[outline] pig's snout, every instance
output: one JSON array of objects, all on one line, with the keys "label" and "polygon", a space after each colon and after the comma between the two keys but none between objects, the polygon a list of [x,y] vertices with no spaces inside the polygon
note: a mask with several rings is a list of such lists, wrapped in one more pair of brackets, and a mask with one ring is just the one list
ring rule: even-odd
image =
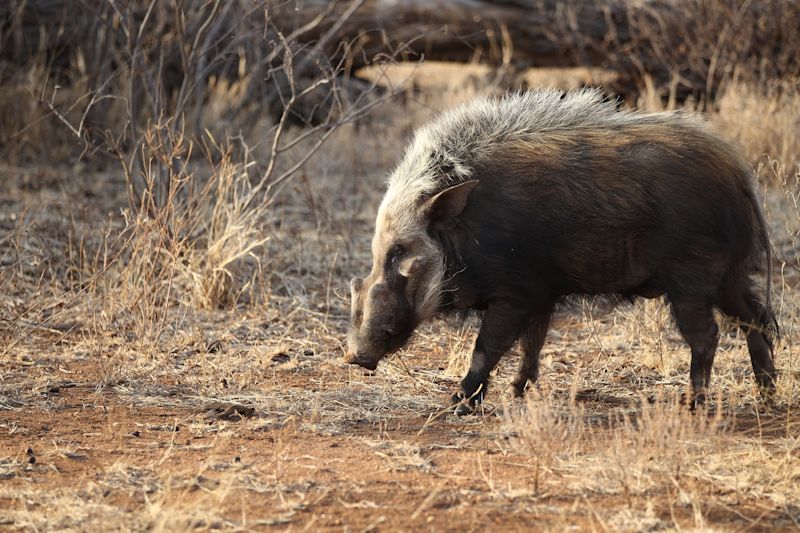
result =
[{"label": "pig's snout", "polygon": [[356,353],[352,352],[347,352],[343,358],[343,362],[350,364],[355,364],[360,366],[371,371],[376,369],[379,361],[376,359],[372,359],[360,356]]}]

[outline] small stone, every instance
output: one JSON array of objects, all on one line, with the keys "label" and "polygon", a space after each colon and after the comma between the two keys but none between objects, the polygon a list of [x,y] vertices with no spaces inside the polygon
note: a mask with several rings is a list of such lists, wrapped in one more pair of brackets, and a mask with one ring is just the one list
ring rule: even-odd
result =
[{"label": "small stone", "polygon": [[271,356],[271,361],[279,364],[288,362],[290,360],[290,356],[289,354],[282,351]]},{"label": "small stone", "polygon": [[140,431],[136,430],[137,431],[133,431],[132,434],[133,437],[140,437]]},{"label": "small stone", "polygon": [[35,465],[36,461],[36,457],[32,455],[31,455],[28,460],[28,463],[32,465]]}]

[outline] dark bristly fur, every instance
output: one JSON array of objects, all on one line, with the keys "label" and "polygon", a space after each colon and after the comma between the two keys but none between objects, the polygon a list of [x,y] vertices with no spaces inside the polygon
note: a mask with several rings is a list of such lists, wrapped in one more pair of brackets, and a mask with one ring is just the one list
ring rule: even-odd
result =
[{"label": "dark bristly fur", "polygon": [[[521,337],[525,354],[513,386],[518,394],[537,377],[538,359],[554,305],[568,295],[667,296],[679,329],[692,350],[691,379],[694,402],[702,402],[709,381],[718,335],[713,308],[739,320],[746,336],[757,383],[767,394],[775,388],[772,344],[777,325],[770,306],[770,246],[764,219],[754,192],[751,169],[731,146],[712,133],[694,116],[676,113],[642,114],[617,110],[596,91],[584,90],[562,95],[553,91],[536,91],[498,101],[482,100],[442,116],[420,132],[393,176],[379,214],[373,248],[373,269],[366,281],[353,281],[353,323],[347,360],[373,369],[381,358],[404,344],[417,324],[444,310],[484,309],[470,369],[455,400],[461,412],[469,412],[485,393],[490,372],[510,346]],[[750,278],[767,252],[767,305],[755,297]]]}]

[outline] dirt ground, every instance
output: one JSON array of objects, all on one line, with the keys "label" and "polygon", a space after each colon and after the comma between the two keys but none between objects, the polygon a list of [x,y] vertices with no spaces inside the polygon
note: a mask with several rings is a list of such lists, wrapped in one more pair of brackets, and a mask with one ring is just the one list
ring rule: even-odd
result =
[{"label": "dirt ground", "polygon": [[[94,520],[125,520],[153,504],[185,513],[185,505],[193,509],[185,525],[193,527],[290,527],[294,529],[341,528],[348,530],[397,529],[473,530],[492,525],[505,528],[560,527],[568,523],[588,527],[596,521],[589,508],[569,496],[537,493],[536,466],[531,459],[509,452],[505,437],[495,434],[497,422],[492,416],[457,420],[447,416],[431,421],[426,413],[411,414],[396,408],[379,423],[355,420],[335,435],[307,431],[302,416],[272,422],[260,412],[252,419],[225,422],[196,410],[133,405],[112,391],[99,390],[87,378],[91,371],[61,367],[72,379],[56,393],[54,384],[42,391],[42,407],[2,413],[2,422],[5,433],[0,452],[6,458],[4,481],[4,507],[17,515],[48,513],[46,499],[11,497],[8,493],[73,494],[78,500],[89,498],[100,513]],[[328,364],[327,377],[317,370],[280,372],[280,386],[300,390],[325,379],[318,392],[336,393],[348,379],[348,370],[335,370]],[[89,527],[77,509],[65,512],[55,525]],[[517,490],[527,493],[524,506],[513,497],[497,497],[495,483],[500,491]],[[609,496],[592,503],[599,506],[619,505],[619,497]],[[156,504],[151,499],[164,491],[171,495]],[[358,377],[372,383],[380,377]]]},{"label": "dirt ground", "polygon": [[[270,361],[241,395],[242,402],[192,399],[194,393],[187,379],[168,384],[117,383],[105,385],[91,361],[69,361],[53,353],[51,357],[3,362],[4,404],[0,414],[0,497],[4,527],[91,530],[130,529],[347,530],[482,530],[491,526],[507,530],[637,530],[688,529],[786,531],[797,530],[797,493],[786,494],[784,507],[764,497],[743,497],[690,474],[641,492],[611,484],[604,491],[575,490],[571,478],[582,475],[544,464],[536,454],[520,453],[497,405],[481,415],[459,418],[436,409],[456,380],[442,378],[441,357],[408,357],[410,375],[398,386],[413,389],[400,394],[414,399],[393,400],[382,375],[345,368],[330,356],[292,354]],[[782,410],[738,419],[722,432],[731,440],[756,441],[766,450],[780,450],[782,439],[794,440],[787,464],[796,469],[800,454],[797,442],[800,415]],[[593,389],[579,390],[579,401],[602,413],[620,409],[619,402]],[[414,383],[417,373],[442,386],[432,390]],[[280,402],[307,403],[283,410]],[[685,491],[697,500],[681,501],[679,493]],[[50,342],[57,347],[60,335],[53,334]],[[596,447],[614,446],[612,438]],[[727,460],[735,460],[736,453],[727,450]],[[239,405],[243,416],[229,407]],[[12,393],[8,384],[21,385]]]}]

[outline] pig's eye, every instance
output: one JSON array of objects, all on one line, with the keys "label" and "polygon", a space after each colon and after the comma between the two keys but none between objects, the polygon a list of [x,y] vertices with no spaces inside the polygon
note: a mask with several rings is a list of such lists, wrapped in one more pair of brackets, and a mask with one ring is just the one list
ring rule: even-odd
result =
[{"label": "pig's eye", "polygon": [[395,265],[402,255],[405,250],[403,246],[398,244],[392,247],[387,255],[387,266],[391,266]]}]

